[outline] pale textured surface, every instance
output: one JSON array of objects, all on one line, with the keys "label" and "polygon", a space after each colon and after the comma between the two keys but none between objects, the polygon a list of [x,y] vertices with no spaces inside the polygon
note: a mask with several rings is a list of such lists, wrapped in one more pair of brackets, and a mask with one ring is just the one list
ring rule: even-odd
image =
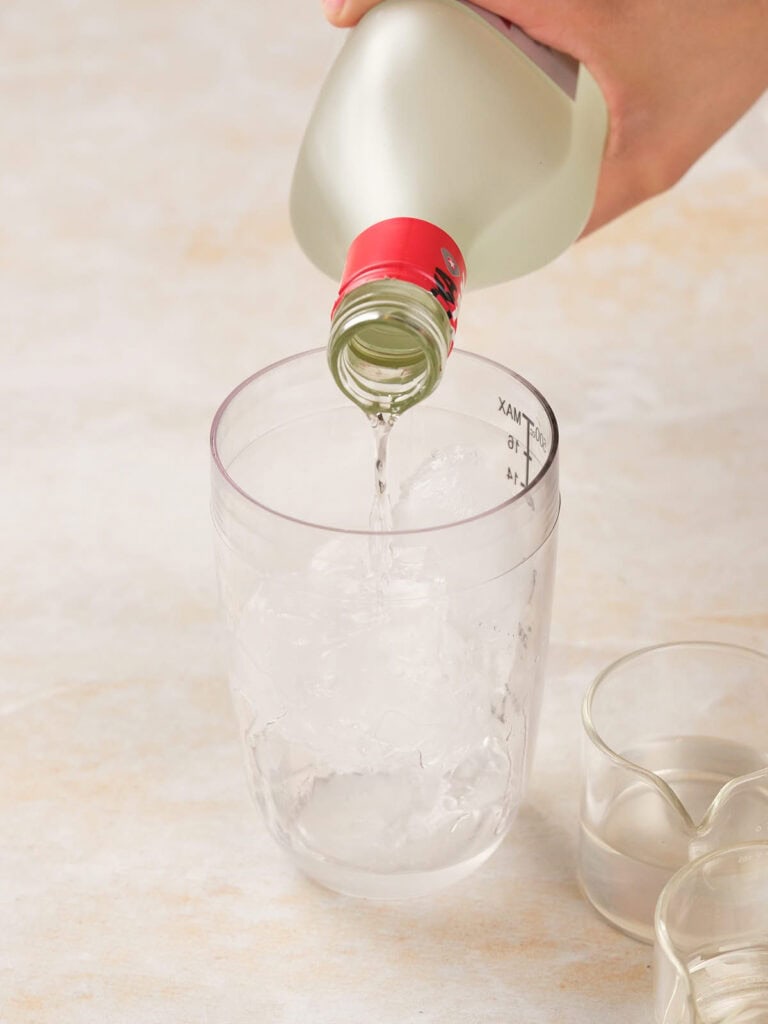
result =
[{"label": "pale textured surface", "polygon": [[436,899],[403,906],[369,905],[331,896],[297,877],[267,836],[245,793],[218,636],[207,505],[207,428],[216,404],[236,382],[271,359],[323,342],[333,285],[309,267],[292,242],[285,210],[290,169],[314,92],[339,41],[310,3],[121,0],[6,0],[0,12],[0,312],[2,357],[0,731],[0,1021],[4,1024],[262,1024],[461,1024],[649,1022],[650,950],[610,930],[581,902],[573,879],[580,698],[594,671],[617,654],[648,642],[701,636],[768,647],[768,312],[768,130],[758,110],[671,194],[632,214],[528,280],[466,298],[461,343],[512,365],[543,389],[561,420],[564,513],[548,692],[531,798],[515,833],[480,874]]}]

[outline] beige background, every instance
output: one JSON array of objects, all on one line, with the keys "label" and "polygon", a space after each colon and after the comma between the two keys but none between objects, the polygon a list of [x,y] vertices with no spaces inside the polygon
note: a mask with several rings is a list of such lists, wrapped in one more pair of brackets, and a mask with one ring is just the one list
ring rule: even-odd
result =
[{"label": "beige background", "polygon": [[292,241],[285,208],[291,167],[311,101],[341,36],[326,27],[313,3],[249,0],[6,0],[0,11],[0,486],[0,1021],[4,1024],[360,1024],[544,1024],[651,1021],[650,950],[608,929],[580,900],[572,871],[578,786],[579,700],[594,671],[627,649],[668,638],[705,637],[768,647],[768,127],[764,105],[711,152],[677,189],[601,232],[530,279],[466,297],[460,344],[504,361],[534,381],[552,402],[561,424],[563,519],[548,690],[532,793],[513,836],[478,875],[439,897],[405,906],[362,904],[328,894],[298,877],[273,845],[247,799],[225,683],[216,612],[207,505],[207,429],[217,403],[241,378],[274,358],[323,343],[334,286],[309,266]]}]

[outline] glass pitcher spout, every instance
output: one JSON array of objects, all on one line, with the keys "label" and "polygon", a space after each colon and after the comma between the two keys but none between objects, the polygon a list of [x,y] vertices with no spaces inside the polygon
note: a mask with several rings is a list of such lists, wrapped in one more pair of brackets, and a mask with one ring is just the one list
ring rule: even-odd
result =
[{"label": "glass pitcher spout", "polygon": [[636,652],[617,661],[599,675],[586,695],[582,711],[585,736],[579,872],[582,888],[591,902],[608,920],[635,937],[651,942],[654,905],[661,889],[675,871],[693,858],[730,844],[768,839],[768,656],[732,645],[693,642],[665,645]]},{"label": "glass pitcher spout", "polygon": [[706,814],[697,827],[689,845],[689,859],[694,859],[736,842],[768,840],[768,763],[760,769],[733,779],[724,785],[715,797]]}]

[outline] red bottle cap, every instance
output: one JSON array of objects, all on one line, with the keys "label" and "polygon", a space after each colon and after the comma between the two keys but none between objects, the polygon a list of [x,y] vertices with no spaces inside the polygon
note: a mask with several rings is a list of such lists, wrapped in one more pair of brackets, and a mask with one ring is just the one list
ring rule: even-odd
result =
[{"label": "red bottle cap", "polygon": [[360,285],[377,280],[390,278],[408,282],[423,288],[434,296],[446,312],[451,328],[452,337],[455,332],[461,295],[466,277],[466,268],[460,249],[448,234],[432,223],[419,219],[402,217],[389,219],[375,223],[359,234],[350,245],[333,314],[345,295]]}]

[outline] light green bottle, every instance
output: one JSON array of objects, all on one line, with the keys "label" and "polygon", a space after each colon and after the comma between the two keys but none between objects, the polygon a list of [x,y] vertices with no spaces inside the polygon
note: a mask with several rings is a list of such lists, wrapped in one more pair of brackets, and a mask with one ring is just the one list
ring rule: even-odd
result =
[{"label": "light green bottle", "polygon": [[512,279],[549,263],[579,236],[592,210],[607,128],[606,104],[592,76],[570,57],[540,45],[501,18],[462,0],[386,0],[366,14],[349,35],[322,87],[302,143],[292,183],[291,214],[296,237],[313,264],[342,283],[332,316],[329,350],[330,367],[341,389],[367,413],[397,413],[427,396],[436,387],[452,345],[462,288],[482,287]]}]

